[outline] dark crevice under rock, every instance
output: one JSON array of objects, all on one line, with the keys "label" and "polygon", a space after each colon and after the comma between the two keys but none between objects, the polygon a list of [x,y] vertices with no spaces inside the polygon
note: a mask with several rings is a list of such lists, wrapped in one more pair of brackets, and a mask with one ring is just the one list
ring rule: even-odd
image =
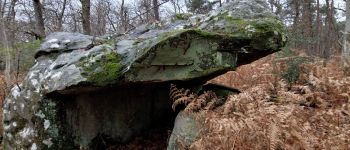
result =
[{"label": "dark crevice under rock", "polygon": [[[119,144],[119,147],[124,147],[127,145],[137,137],[148,136],[153,132],[159,129],[168,130],[172,129],[173,124],[176,114],[171,108],[171,102],[169,99],[169,84],[144,84],[135,84],[133,85],[103,88],[96,91],[92,91],[75,94],[71,94],[65,95],[57,93],[48,94],[48,98],[53,100],[57,99],[57,102],[64,105],[56,105],[60,111],[60,115],[59,120],[66,125],[63,130],[74,131],[73,133],[69,133],[74,137],[70,143],[80,144],[80,146],[87,147],[91,149],[105,149],[113,146],[115,149]],[[165,134],[158,131],[157,134]]]}]

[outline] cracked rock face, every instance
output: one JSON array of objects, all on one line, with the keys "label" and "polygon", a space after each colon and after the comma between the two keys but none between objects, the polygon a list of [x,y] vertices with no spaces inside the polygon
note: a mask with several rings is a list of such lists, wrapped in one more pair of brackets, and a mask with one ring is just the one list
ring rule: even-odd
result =
[{"label": "cracked rock face", "polygon": [[[47,37],[36,54],[36,63],[30,70],[22,84],[13,88],[4,103],[4,144],[6,149],[73,149],[93,147],[100,136],[115,142],[124,143],[154,125],[156,120],[164,120],[171,109],[168,98],[169,90],[169,83],[174,82],[185,83],[192,86],[199,86],[209,79],[234,69],[240,65],[246,64],[279,50],[286,43],[285,29],[281,22],[269,12],[266,4],[260,0],[235,0],[225,6],[206,15],[198,15],[192,16],[184,14],[175,15],[168,23],[160,25],[156,23],[140,26],[125,35],[119,35],[96,37],[75,33],[53,33]],[[179,126],[176,131],[182,131]]]}]

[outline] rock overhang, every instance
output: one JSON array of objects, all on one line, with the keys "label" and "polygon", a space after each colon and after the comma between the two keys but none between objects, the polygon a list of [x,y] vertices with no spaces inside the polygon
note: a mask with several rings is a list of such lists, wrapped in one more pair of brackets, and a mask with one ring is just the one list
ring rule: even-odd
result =
[{"label": "rock overhang", "polygon": [[[124,86],[131,91],[135,88],[147,88],[150,93],[154,91],[163,91],[154,95],[147,95],[149,97],[162,95],[163,99],[167,99],[167,86],[159,84],[164,82],[201,80],[202,82],[230,70],[234,70],[237,66],[249,63],[257,59],[279,50],[286,42],[285,30],[283,24],[272,14],[266,8],[265,4],[257,0],[246,0],[242,1],[234,0],[231,4],[205,15],[201,15],[178,17],[179,21],[173,20],[169,23],[163,25],[155,23],[139,27],[127,34],[101,37],[96,37],[75,33],[54,33],[48,36],[36,54],[36,63],[29,72],[22,84],[12,89],[11,94],[5,101],[4,110],[5,144],[11,148],[20,142],[20,147],[24,148],[37,147],[51,147],[78,142],[72,137],[64,139],[56,133],[73,134],[64,126],[65,122],[60,116],[64,99],[70,99],[74,102],[71,106],[76,106],[80,103],[87,105],[84,101],[94,103],[93,99],[89,99],[85,94],[93,92],[95,97],[105,90],[96,87],[112,88],[107,95],[113,95],[113,89],[122,90]],[[126,87],[125,83],[138,83],[136,86]],[[140,83],[153,83],[152,86],[140,85]],[[52,93],[59,93],[58,98],[53,98]],[[134,98],[130,103],[139,100]],[[68,111],[74,112],[75,107]],[[159,108],[159,111],[164,111],[164,108]],[[123,98],[127,99],[129,97],[124,95]],[[105,102],[110,102],[111,97]],[[84,90],[88,92],[79,93]]]},{"label": "rock overhang", "polygon": [[[176,80],[188,80],[198,78],[211,73],[216,74],[235,69],[237,66],[249,63],[259,58],[277,51],[284,46],[286,39],[285,30],[283,24],[273,15],[268,11],[261,9],[264,5],[259,3],[253,4],[260,8],[258,10],[247,12],[239,10],[242,8],[253,7],[245,1],[240,2],[234,1],[237,7],[226,6],[205,16],[201,15],[190,17],[182,17],[180,22],[162,25],[155,23],[139,27],[125,35],[101,37],[96,37],[84,35],[77,33],[56,33],[49,35],[38,51],[35,57],[46,56],[57,56],[57,53],[66,53],[75,55],[73,51],[88,51],[94,47],[102,44],[106,44],[112,47],[113,53],[107,57],[115,55],[113,60],[109,58],[109,61],[117,61],[119,62],[103,63],[110,66],[97,67],[99,64],[81,65],[87,62],[87,59],[80,61],[80,67],[88,67],[79,70],[85,71],[82,75],[92,80],[93,85],[103,86],[102,83],[107,82],[114,83],[113,80],[126,79],[126,82],[156,82]],[[182,75],[188,77],[174,78],[152,78],[146,79],[134,77],[142,67],[156,65],[161,67],[160,63],[142,62],[144,60],[150,59],[157,48],[167,43],[173,44],[172,40],[182,38],[184,34],[193,35],[192,39],[205,37],[211,44],[216,45],[216,52],[217,50],[216,58],[223,59],[222,55],[233,55],[236,62],[230,65],[225,64],[221,67],[212,68],[213,72],[207,72],[202,74],[196,73],[192,78],[190,73]],[[170,64],[179,66],[191,63],[185,58],[176,62],[165,63],[163,66],[172,66]],[[99,82],[95,76],[105,75],[112,79],[103,79]],[[95,74],[85,73],[95,69],[102,72]],[[200,72],[201,68],[197,67],[195,72]],[[178,42],[174,44],[184,44]],[[182,19],[188,18],[188,21]],[[189,47],[180,47],[184,49]],[[87,79],[84,83],[89,82]],[[98,68],[90,68],[94,66]]]}]

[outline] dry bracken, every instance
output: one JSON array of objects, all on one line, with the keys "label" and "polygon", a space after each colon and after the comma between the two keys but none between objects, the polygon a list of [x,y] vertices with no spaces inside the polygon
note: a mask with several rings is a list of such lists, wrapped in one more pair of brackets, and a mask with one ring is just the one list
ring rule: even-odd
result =
[{"label": "dry bracken", "polygon": [[195,94],[190,92],[190,90],[186,89],[178,89],[175,84],[171,84],[170,89],[170,97],[173,102],[172,107],[172,108],[175,112],[176,107],[179,105],[184,105],[186,106],[184,110],[186,112],[197,112],[201,110],[213,110],[216,105],[216,101],[217,103],[218,99],[215,93],[211,91],[206,91],[202,94],[198,96]]},{"label": "dry bracken", "polygon": [[197,98],[197,95],[193,94],[195,93],[190,93],[190,90],[180,89],[179,89],[175,86],[177,85],[171,84],[170,89],[170,99],[173,101],[172,108],[175,112],[175,110],[177,106],[182,104],[186,106],[195,99]]},{"label": "dry bracken", "polygon": [[231,72],[213,80],[232,87],[237,87],[242,90],[242,93],[235,95],[231,95],[223,106],[216,108],[216,111],[203,111],[198,114],[204,118],[204,128],[200,136],[190,147],[190,149],[282,149],[290,150],[311,149],[350,149],[350,84],[350,77],[342,66],[338,58],[334,58],[326,62],[322,59],[312,58],[312,61],[301,64],[301,73],[296,83],[288,88],[286,81],[274,74],[277,72],[282,72],[285,68],[285,63],[287,59],[278,59],[274,56],[270,56],[252,64],[238,68],[237,72]]}]

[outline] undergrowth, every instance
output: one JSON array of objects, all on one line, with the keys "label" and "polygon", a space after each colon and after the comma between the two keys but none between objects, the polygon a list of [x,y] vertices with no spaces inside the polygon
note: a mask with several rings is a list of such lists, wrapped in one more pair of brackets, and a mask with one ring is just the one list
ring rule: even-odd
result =
[{"label": "undergrowth", "polygon": [[[13,67],[13,69],[17,69],[17,67],[17,65],[19,70],[12,70],[13,71],[18,71],[25,72],[29,70],[30,68],[34,63],[35,59],[34,60],[34,55],[37,50],[40,46],[41,41],[40,40],[36,40],[34,41],[19,43],[14,44],[12,48],[11,46],[9,49],[11,57],[11,65],[16,67]],[[0,46],[0,70],[4,70],[5,68],[5,64],[4,59],[5,61],[6,50],[4,47]]]},{"label": "undergrowth", "polygon": [[182,88],[183,89],[178,89],[175,84],[171,84],[170,91],[170,99],[173,100],[172,110],[176,111],[177,106],[182,105],[186,106],[184,110],[185,112],[189,113],[193,112],[197,112],[201,110],[210,110],[214,108],[218,99],[218,98],[214,92],[210,91],[205,91],[203,94],[199,95],[190,92],[190,90]]},{"label": "undergrowth", "polygon": [[[340,58],[333,58],[327,61],[322,59],[314,58],[307,58],[295,56],[283,58],[272,55],[245,66],[238,68],[236,72],[230,72],[213,80],[212,82],[217,82],[240,89],[242,93],[230,96],[225,104],[213,110],[205,111],[200,111],[197,115],[205,120],[201,134],[190,147],[190,149],[299,149],[350,149],[350,96],[350,76],[346,74],[346,69],[341,63]],[[294,69],[288,73],[293,78],[285,78],[286,74],[290,68]],[[311,61],[301,61],[301,58],[306,59]],[[298,75],[294,75],[294,71],[298,71]]]}]

